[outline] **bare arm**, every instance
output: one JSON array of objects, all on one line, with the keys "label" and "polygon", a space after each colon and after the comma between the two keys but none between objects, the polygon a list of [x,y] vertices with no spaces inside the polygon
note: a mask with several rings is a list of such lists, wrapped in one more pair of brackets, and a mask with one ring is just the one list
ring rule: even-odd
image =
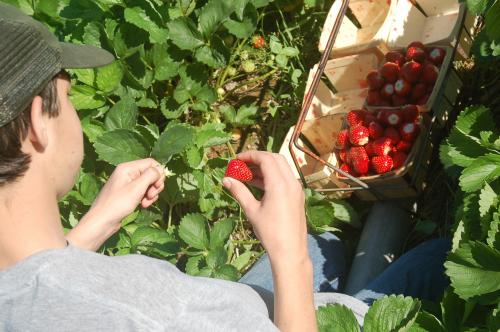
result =
[{"label": "bare arm", "polygon": [[313,300],[313,286],[312,265],[307,250],[307,229],[306,225],[303,190],[299,183],[294,177],[290,168],[282,156],[265,152],[251,151],[240,154],[238,158],[253,166],[255,178],[252,184],[264,190],[264,195],[261,201],[257,201],[246,186],[237,180],[225,178],[223,182],[226,187],[239,202],[253,226],[255,233],[262,243],[269,255],[272,269],[275,293],[274,310],[274,323],[282,331],[317,331],[315,312]]}]

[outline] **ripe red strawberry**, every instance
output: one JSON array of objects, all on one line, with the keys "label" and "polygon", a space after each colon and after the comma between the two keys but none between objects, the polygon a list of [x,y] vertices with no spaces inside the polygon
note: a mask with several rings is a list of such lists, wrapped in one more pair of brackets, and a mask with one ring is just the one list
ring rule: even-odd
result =
[{"label": "ripe red strawberry", "polygon": [[403,97],[408,95],[411,92],[412,88],[412,84],[407,81],[403,79],[399,79],[395,82],[394,86],[394,90],[396,94]]},{"label": "ripe red strawberry", "polygon": [[259,35],[254,35],[252,39],[252,43],[253,47],[257,49],[261,48],[265,46],[265,41],[264,37]]},{"label": "ripe red strawberry", "polygon": [[392,100],[392,96],[394,93],[394,86],[395,85],[388,83],[384,85],[380,92],[381,97],[387,100]]},{"label": "ripe red strawberry", "polygon": [[371,159],[371,165],[373,170],[378,174],[382,174],[390,171],[393,167],[393,161],[391,157],[387,155],[383,155],[385,156],[376,156]]},{"label": "ripe red strawberry", "polygon": [[414,105],[406,105],[408,106],[404,106],[401,110],[402,117],[404,122],[415,122],[417,119],[419,115],[419,113],[418,108]]},{"label": "ripe red strawberry", "polygon": [[363,124],[363,123],[365,112],[361,110],[353,110],[349,112],[348,113],[346,117],[347,121],[351,127],[352,127]]},{"label": "ripe red strawberry", "polygon": [[369,130],[365,127],[361,125],[357,125],[359,126],[352,127],[350,128],[349,133],[349,139],[352,144],[355,145],[361,146],[367,144],[369,140]]},{"label": "ripe red strawberry", "polygon": [[434,65],[430,63],[423,65],[422,74],[422,79],[425,83],[430,84],[434,84],[436,81],[439,73],[439,69]]},{"label": "ripe red strawberry", "polygon": [[422,63],[426,60],[427,56],[427,55],[423,48],[412,46],[407,49],[406,55],[406,59],[408,60],[412,60],[417,62]]},{"label": "ripe red strawberry", "polygon": [[396,128],[392,127],[387,127],[384,132],[384,136],[390,139],[392,145],[396,145],[401,139],[399,132]]},{"label": "ripe red strawberry", "polygon": [[417,105],[425,105],[428,101],[429,97],[430,99],[430,94],[428,93],[426,94],[417,101]]},{"label": "ripe red strawberry", "polygon": [[347,162],[347,153],[346,149],[343,149],[339,150],[338,154],[341,161],[346,162]]},{"label": "ripe red strawberry", "polygon": [[437,48],[433,48],[429,53],[429,60],[435,64],[436,66],[440,66],[442,63],[444,59],[446,53],[444,49],[439,47],[435,47]]},{"label": "ripe red strawberry", "polygon": [[394,83],[398,78],[400,70],[400,67],[396,64],[392,62],[388,62],[384,64],[380,70],[380,72],[383,78],[389,83]]},{"label": "ripe red strawberry", "polygon": [[415,61],[408,61],[402,66],[401,70],[401,74],[402,78],[411,83],[416,83],[419,79],[421,75],[422,71],[422,65],[419,63]]},{"label": "ripe red strawberry", "polygon": [[389,51],[389,52],[385,54],[385,61],[388,62],[396,63],[398,66],[402,66],[403,65],[405,61],[405,57],[401,52],[397,51]]},{"label": "ripe red strawberry", "polygon": [[413,47],[417,47],[423,49],[425,49],[425,47],[423,43],[419,41],[415,41],[411,42],[411,43],[407,45],[407,48]]},{"label": "ripe red strawberry", "polygon": [[401,152],[397,151],[399,152],[394,153],[392,157],[393,161],[393,168],[396,169],[397,169],[403,166],[407,158],[407,156],[405,153]]},{"label": "ripe red strawberry", "polygon": [[366,99],[368,105],[373,106],[378,106],[381,104],[382,100],[379,91],[370,90]]},{"label": "ripe red strawberry", "polygon": [[369,157],[375,156],[376,155],[373,148],[373,141],[369,141],[364,147],[366,152]]},{"label": "ripe red strawberry", "polygon": [[405,141],[413,142],[419,133],[419,126],[413,123],[406,123],[401,126],[400,131],[401,138]]},{"label": "ripe red strawberry", "polygon": [[336,143],[336,147],[340,149],[345,149],[348,142],[349,137],[349,133],[347,129],[343,129],[338,133]]},{"label": "ripe red strawberry", "polygon": [[349,158],[353,167],[353,168],[358,174],[363,175],[367,173],[368,173],[369,167],[369,158],[364,148],[362,147],[352,147],[349,152]]},{"label": "ripe red strawberry", "polygon": [[398,142],[395,147],[396,149],[396,151],[401,152],[409,153],[411,150],[413,144],[412,143],[412,142],[402,140]]},{"label": "ripe red strawberry", "polygon": [[373,141],[373,143],[371,147],[372,149],[373,155],[383,156],[384,155],[388,155],[391,150],[391,139],[387,137],[383,137],[377,139]]},{"label": "ripe red strawberry", "polygon": [[377,120],[374,114],[370,112],[366,112],[364,118],[363,124],[366,128],[367,127],[369,126],[371,122],[377,121]]},{"label": "ripe red strawberry", "polygon": [[401,112],[397,111],[390,110],[386,110],[384,113],[383,123],[390,126],[399,126],[402,122],[402,117]]},{"label": "ripe red strawberry", "polygon": [[407,98],[405,97],[397,96],[399,95],[395,94],[392,97],[392,105],[397,107],[400,106],[407,105],[409,102]]},{"label": "ripe red strawberry", "polygon": [[372,70],[367,76],[366,79],[371,90],[378,90],[382,88],[382,87],[385,83],[385,81],[381,74],[376,70]]},{"label": "ripe red strawberry", "polygon": [[410,99],[411,99],[411,101],[415,103],[426,94],[427,86],[426,84],[422,83],[417,83],[413,88]]},{"label": "ripe red strawberry", "polygon": [[[354,172],[354,171],[349,164],[344,163],[344,164],[341,165],[340,169],[345,172],[351,175],[355,175]],[[342,174],[339,175],[343,176]]]},{"label": "ripe red strawberry", "polygon": [[234,160],[230,160],[226,169],[225,176],[234,178],[235,179],[245,182],[250,181],[253,179],[253,175],[251,171],[246,164],[242,161],[237,159],[232,159]]},{"label": "ripe red strawberry", "polygon": [[383,136],[384,130],[384,128],[377,122],[373,121],[369,124],[368,128],[369,132],[369,137],[372,139],[376,139]]}]

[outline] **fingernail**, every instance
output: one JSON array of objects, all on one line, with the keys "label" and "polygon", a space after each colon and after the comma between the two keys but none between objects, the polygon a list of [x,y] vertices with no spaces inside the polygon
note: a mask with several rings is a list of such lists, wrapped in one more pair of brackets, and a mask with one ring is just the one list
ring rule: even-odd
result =
[{"label": "fingernail", "polygon": [[224,178],[223,178],[222,182],[224,186],[226,189],[230,189],[232,183],[230,179],[226,177]]}]

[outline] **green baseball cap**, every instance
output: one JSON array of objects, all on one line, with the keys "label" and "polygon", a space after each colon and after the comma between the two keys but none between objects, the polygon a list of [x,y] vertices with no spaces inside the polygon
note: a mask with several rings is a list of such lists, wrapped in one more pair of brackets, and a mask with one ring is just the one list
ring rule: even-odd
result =
[{"label": "green baseball cap", "polygon": [[92,68],[103,66],[114,62],[114,55],[100,48],[88,45],[82,45],[60,42],[44,25],[10,5],[0,3],[0,128],[14,119],[28,107],[32,100],[45,86],[51,79],[63,69]]}]

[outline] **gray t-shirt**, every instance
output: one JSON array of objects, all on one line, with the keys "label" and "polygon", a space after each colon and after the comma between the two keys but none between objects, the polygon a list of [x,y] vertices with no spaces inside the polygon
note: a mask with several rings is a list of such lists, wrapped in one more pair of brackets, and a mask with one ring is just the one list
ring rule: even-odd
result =
[{"label": "gray t-shirt", "polygon": [[[0,272],[0,331],[198,331],[278,331],[270,319],[266,304],[258,293],[248,286],[240,283],[186,275],[168,262],[139,255],[131,255],[111,257],[79,249],[71,245],[64,249],[46,250],[35,254]],[[326,302],[344,302],[333,299]],[[367,310],[361,309],[361,316]]]}]

